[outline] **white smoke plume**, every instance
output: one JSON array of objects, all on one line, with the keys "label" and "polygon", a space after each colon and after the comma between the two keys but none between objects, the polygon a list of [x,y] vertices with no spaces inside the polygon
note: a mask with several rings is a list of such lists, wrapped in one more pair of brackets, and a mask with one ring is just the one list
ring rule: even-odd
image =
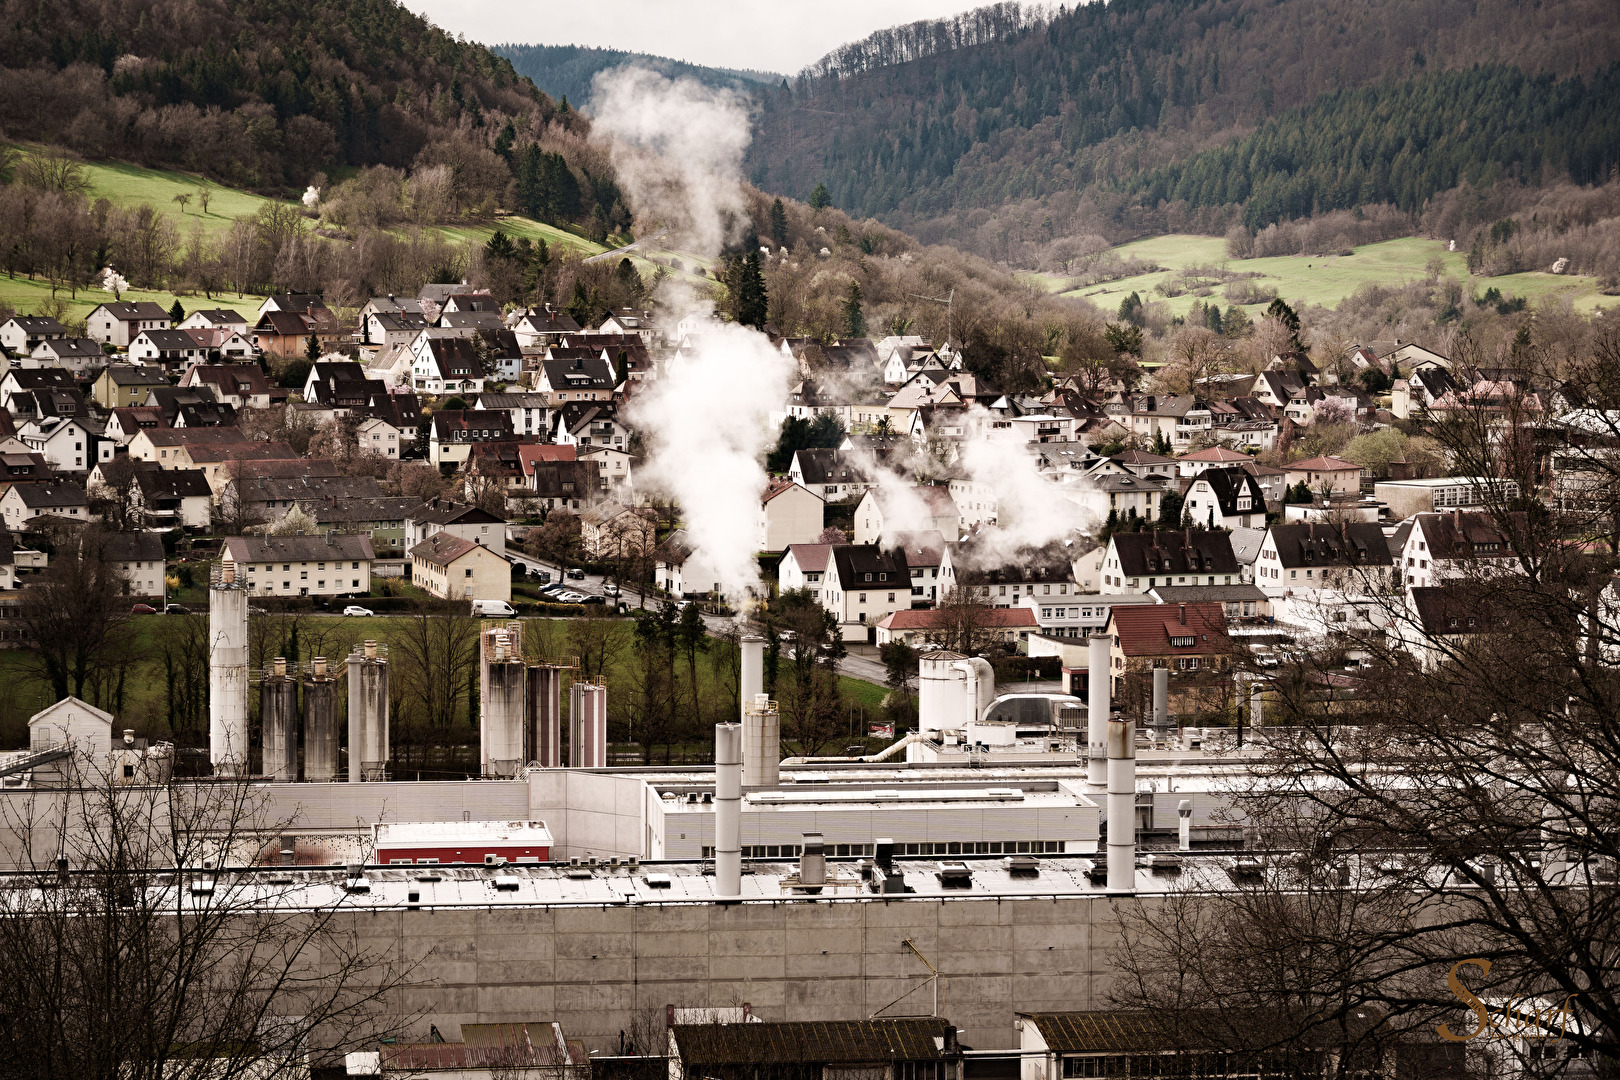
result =
[{"label": "white smoke plume", "polygon": [[[715,585],[735,601],[760,584],[757,561],[760,499],[769,479],[761,461],[777,435],[770,427],[770,414],[785,411],[793,367],[762,333],[732,324],[712,324],[702,329],[698,352],[637,389],[626,412],[630,422],[644,437],[648,462],[638,470],[638,484],[674,498],[693,553],[685,574],[690,588],[705,592]],[[735,95],[633,67],[599,74],[594,81],[593,137],[606,142],[620,182],[643,230],[654,224],[669,230],[668,246],[715,258],[747,221],[740,164],[750,136],[746,111]],[[689,288],[676,285],[661,295],[669,325],[700,306]]]},{"label": "white smoke plume", "polygon": [[997,527],[984,533],[981,562],[1013,561],[1019,552],[1070,539],[1077,533],[1094,533],[1099,524],[1094,515],[1064,495],[1057,485],[1040,474],[1036,459],[1022,440],[1006,429],[991,428],[991,414],[977,405],[969,409],[968,426],[980,432],[980,437],[968,439],[962,446],[960,465],[970,477],[994,491],[997,498]]},{"label": "white smoke plume", "polygon": [[604,143],[640,229],[656,227],[669,230],[667,246],[711,257],[737,238],[745,217],[741,163],[751,137],[746,105],[735,93],[709,88],[689,79],[671,80],[647,69],[630,66],[602,72],[594,77],[591,103],[593,138]]}]

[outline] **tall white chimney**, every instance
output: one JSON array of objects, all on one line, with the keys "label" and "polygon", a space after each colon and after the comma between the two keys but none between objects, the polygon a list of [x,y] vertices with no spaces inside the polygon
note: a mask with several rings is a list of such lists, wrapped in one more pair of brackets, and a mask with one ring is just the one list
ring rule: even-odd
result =
[{"label": "tall white chimney", "polygon": [[754,636],[748,636],[741,639],[740,647],[739,695],[742,715],[746,716],[749,705],[760,694],[764,692],[763,677],[765,640]]},{"label": "tall white chimney", "polygon": [[1110,638],[1098,634],[1089,639],[1088,680],[1088,782],[1101,787],[1106,781],[1106,749],[1111,698],[1111,655]]},{"label": "tall white chimney", "polygon": [[221,563],[210,589],[210,759],[215,775],[243,775],[248,768],[248,704],[249,686],[248,663],[248,600],[245,583],[236,582],[233,563]]},{"label": "tall white chimney", "polygon": [[1135,724],[1130,719],[1121,718],[1109,721],[1107,732],[1107,887],[1110,892],[1133,892],[1135,882]]},{"label": "tall white chimney", "polygon": [[777,787],[780,779],[780,716],[777,704],[761,691],[744,703],[742,732],[743,736],[743,785],[750,788]]},{"label": "tall white chimney", "polygon": [[1169,671],[1168,667],[1157,667],[1153,669],[1152,700],[1152,724],[1155,729],[1161,731],[1168,727],[1168,691]]},{"label": "tall white chimney", "polygon": [[1179,835],[1179,847],[1181,851],[1190,851],[1190,833],[1192,813],[1192,800],[1184,799],[1178,803]]},{"label": "tall white chimney", "polygon": [[714,838],[716,894],[724,899],[740,896],[741,863],[740,816],[742,765],[741,757],[742,729],[738,723],[722,723],[715,726],[715,821]]}]

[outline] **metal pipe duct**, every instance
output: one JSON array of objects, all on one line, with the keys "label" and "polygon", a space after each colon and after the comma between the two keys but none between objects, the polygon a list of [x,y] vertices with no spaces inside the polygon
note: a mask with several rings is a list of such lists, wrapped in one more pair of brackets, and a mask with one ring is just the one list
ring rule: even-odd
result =
[{"label": "metal pipe duct", "polygon": [[1154,728],[1161,731],[1169,726],[1168,711],[1168,693],[1169,671],[1168,667],[1157,667],[1153,669],[1152,698],[1152,723]]},{"label": "metal pipe duct", "polygon": [[1135,723],[1125,718],[1110,720],[1107,731],[1107,888],[1113,892],[1133,892],[1135,883]]},{"label": "metal pipe duct", "polygon": [[1111,698],[1111,643],[1109,637],[1098,635],[1090,638],[1088,644],[1088,782],[1101,787],[1106,781],[1106,749]]},{"label": "metal pipe duct", "polygon": [[740,816],[742,769],[741,751],[742,731],[740,724],[725,723],[715,725],[715,821],[714,841],[716,894],[724,899],[740,896],[741,863]]}]

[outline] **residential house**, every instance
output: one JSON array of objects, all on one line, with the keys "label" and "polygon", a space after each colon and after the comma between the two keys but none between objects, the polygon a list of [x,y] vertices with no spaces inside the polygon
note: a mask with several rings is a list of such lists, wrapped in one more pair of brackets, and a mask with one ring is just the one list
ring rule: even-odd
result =
[{"label": "residential house", "polygon": [[1190,395],[1149,395],[1130,395],[1125,402],[1129,410],[1126,414],[1116,415],[1114,419],[1127,424],[1135,437],[1152,442],[1161,440],[1177,453],[1188,450],[1195,439],[1206,438],[1213,427],[1212,416],[1206,404]]},{"label": "residential house", "polygon": [[[945,610],[919,608],[893,611],[878,621],[876,628],[875,643],[880,646],[896,641],[915,647],[936,642],[960,626],[962,618],[959,613]],[[985,643],[998,643],[1010,649],[1040,630],[1033,611],[1021,606],[984,610],[973,617],[975,635]]]},{"label": "residential house", "polygon": [[[11,409],[19,420],[31,423],[53,418],[75,418],[89,420],[90,410],[81,392],[76,389],[50,388],[39,388],[12,396],[10,403]],[[19,435],[23,430],[25,425],[19,427]]]},{"label": "residential house", "polygon": [[598,354],[584,350],[569,350],[573,355],[558,356],[564,350],[550,349],[536,372],[535,389],[551,406],[588,401],[605,402],[611,399],[616,383],[615,373],[607,360]]},{"label": "residential house", "polygon": [[864,464],[865,458],[838,449],[812,448],[795,451],[787,476],[795,482],[821,495],[825,502],[840,502],[861,498],[872,484]]},{"label": "residential house", "polygon": [[1154,477],[1163,477],[1167,479],[1177,475],[1179,467],[1179,459],[1138,449],[1130,449],[1106,459],[1132,475],[1143,478]]},{"label": "residential house", "polygon": [[250,337],[246,333],[227,328],[191,328],[184,331],[195,341],[208,360],[220,360],[238,363],[246,363],[254,360],[257,352]]},{"label": "residential house", "polygon": [[56,475],[41,454],[26,452],[26,446],[19,449],[0,452],[0,493],[11,486],[34,483],[52,483],[56,481]]},{"label": "residential house", "polygon": [[1140,532],[1116,532],[1111,536],[1102,561],[1102,578],[1096,590],[1105,595],[1146,592],[1157,585],[1231,585],[1241,583],[1241,575],[1228,535],[1224,532],[1201,529],[1151,530]]},{"label": "residential house", "polygon": [[229,330],[246,337],[250,320],[239,312],[231,309],[199,309],[188,314],[175,329]]},{"label": "residential house", "polygon": [[1306,380],[1298,372],[1272,369],[1263,372],[1253,385],[1249,395],[1262,404],[1278,410],[1284,409],[1307,385]]},{"label": "residential house", "polygon": [[111,440],[116,446],[127,446],[141,429],[167,426],[161,407],[142,407],[120,408],[112,409],[104,433],[105,437]]},{"label": "residential house", "polygon": [[369,476],[342,476],[325,459],[312,459],[310,472],[306,473],[289,468],[283,462],[233,462],[226,471],[239,481],[232,490],[232,508],[248,522],[273,523],[281,519],[295,506],[307,507],[320,502],[356,500],[365,501],[384,497],[385,492],[377,480]]},{"label": "residential house", "polygon": [[1219,528],[1228,529],[1262,527],[1266,524],[1266,500],[1258,481],[1240,466],[1206,468],[1193,480],[1184,493],[1183,515],[1196,525],[1210,529]]},{"label": "residential house", "polygon": [[588,558],[603,560],[611,560],[650,552],[656,545],[656,516],[651,509],[629,507],[616,502],[604,502],[580,514],[581,543]]},{"label": "residential house", "polygon": [[259,311],[261,315],[267,312],[307,312],[324,308],[324,302],[318,294],[302,294],[291,293],[269,295],[261,303]]},{"label": "residential house", "polygon": [[168,311],[152,302],[117,302],[98,306],[86,317],[86,335],[99,342],[126,348],[145,330],[170,330],[171,322]]},{"label": "residential house", "polygon": [[15,356],[32,354],[39,345],[47,341],[68,338],[67,329],[57,319],[47,316],[15,315],[0,323],[0,348]]},{"label": "residential house", "polygon": [[401,559],[405,553],[406,520],[412,510],[420,505],[420,500],[408,497],[342,498],[333,496],[319,501],[300,504],[302,510],[315,516],[317,531],[362,535],[370,539],[376,559]]},{"label": "residential house", "polygon": [[385,349],[408,345],[424,330],[429,326],[428,320],[418,311],[373,311],[362,316],[361,324],[364,342]]},{"label": "residential house", "polygon": [[572,445],[562,446],[545,443],[518,443],[519,457],[523,464],[525,476],[529,478],[529,487],[533,486],[534,466],[540,462],[574,462],[578,460],[578,448]]},{"label": "residential house", "polygon": [[1219,445],[1184,454],[1175,460],[1178,476],[1183,479],[1195,478],[1207,469],[1217,467],[1246,465],[1254,461],[1251,456]]},{"label": "residential house", "polygon": [[1156,586],[1146,595],[1156,602],[1165,604],[1214,602],[1221,604],[1230,626],[1247,620],[1251,622],[1268,617],[1272,610],[1270,598],[1254,583],[1240,583],[1229,585],[1214,585]]},{"label": "residential house", "polygon": [[160,368],[117,363],[106,366],[92,386],[92,399],[104,410],[144,406],[151,388],[170,386],[169,379]]},{"label": "residential house", "polygon": [[84,488],[73,483],[57,481],[46,483],[21,483],[10,486],[0,497],[0,519],[4,520],[6,529],[19,533],[42,518],[56,517],[81,522],[89,520]]},{"label": "residential house", "polygon": [[487,290],[469,288],[464,280],[458,284],[427,284],[421,289],[418,299],[422,312],[430,321],[437,320],[442,311],[450,304],[450,298],[458,295],[469,298],[480,296],[487,298],[489,295]]},{"label": "residential house", "polygon": [[987,523],[996,523],[998,500],[994,484],[981,481],[969,475],[957,473],[947,479],[947,487],[959,513],[961,530],[965,532]]},{"label": "residential house", "polygon": [[1226,627],[1225,612],[1220,602],[1172,604],[1114,605],[1104,634],[1111,639],[1111,666],[1115,700],[1124,700],[1127,682],[1149,679],[1153,668],[1166,667],[1172,672],[1171,709],[1176,712],[1198,711],[1188,707],[1189,698],[1197,698],[1200,686],[1186,676],[1209,673],[1221,679],[1229,669],[1234,648]]},{"label": "residential house", "polygon": [[105,534],[102,539],[102,557],[117,568],[123,580],[123,592],[124,596],[162,599],[165,595],[165,553],[161,536],[152,532],[115,532]]},{"label": "residential house", "polygon": [[263,310],[252,330],[252,341],[255,348],[266,355],[285,357],[301,357],[307,353],[308,339],[313,335],[322,350],[337,344],[342,338],[341,328],[336,316],[324,306],[313,304],[301,310]]},{"label": "residential house", "polygon": [[89,338],[63,336],[42,341],[32,350],[31,361],[38,366],[57,367],[71,372],[78,378],[84,378],[89,372],[99,370],[107,366],[110,358],[103,350],[99,343]]},{"label": "residential house", "polygon": [[0,407],[20,416],[31,416],[38,415],[31,397],[32,392],[36,390],[60,391],[78,394],[73,376],[67,371],[57,368],[24,369],[13,367],[0,376]]},{"label": "residential house", "polygon": [[234,363],[230,364],[200,364],[189,369],[179,380],[179,389],[208,387],[216,402],[228,405],[238,411],[247,408],[263,409],[271,406],[271,387],[263,369],[255,363]]},{"label": "residential house", "polygon": [[[611,492],[626,492],[632,487],[632,473],[631,456],[625,449],[603,445],[579,447],[576,459],[582,462],[593,463],[597,466],[601,490]],[[525,466],[525,476],[533,471]]]},{"label": "residential house", "polygon": [[608,312],[597,328],[597,332],[638,337],[644,345],[654,345],[660,333],[653,312],[628,308],[618,308]]},{"label": "residential house", "polygon": [[501,325],[498,314],[494,319],[495,326],[477,328],[474,337],[475,349],[481,349],[484,360],[484,375],[489,379],[503,383],[515,383],[522,379],[524,371],[524,354],[513,332]]},{"label": "residential house", "polygon": [[871,640],[875,638],[876,625],[887,613],[911,607],[910,580],[904,552],[897,549],[885,550],[874,544],[860,545],[835,545],[830,552],[821,599],[822,605],[837,617],[843,641]]},{"label": "residential house", "polygon": [[1175,489],[1172,478],[1158,475],[1138,476],[1128,473],[1099,475],[1069,481],[1060,488],[1063,495],[1086,510],[1098,520],[1107,520],[1111,514],[1120,523],[1136,520],[1153,521],[1159,516],[1165,492]]},{"label": "residential house", "polygon": [[546,511],[557,509],[577,511],[594,503],[602,492],[602,483],[597,467],[590,461],[531,459],[528,499],[535,508]]},{"label": "residential house", "polygon": [[1290,592],[1329,589],[1359,593],[1379,591],[1389,586],[1393,561],[1382,527],[1374,523],[1351,522],[1336,525],[1311,523],[1272,525],[1255,561],[1255,581],[1273,600]]},{"label": "residential house", "polygon": [[778,565],[778,588],[780,592],[803,589],[808,590],[812,599],[820,602],[829,560],[833,545],[820,543],[793,544],[788,547]]},{"label": "residential house", "polygon": [[187,387],[154,387],[148,391],[147,405],[161,409],[167,424],[175,428],[194,428],[234,426],[236,421],[235,409],[214,399],[213,389],[206,385]]},{"label": "residential house", "polygon": [[554,309],[548,305],[542,308],[530,308],[516,314],[512,321],[511,327],[518,340],[520,347],[527,349],[554,345],[565,335],[580,333],[581,327],[568,313]]},{"label": "residential house", "polygon": [[1410,588],[1436,587],[1459,579],[1480,577],[1520,569],[1511,537],[1489,513],[1453,509],[1447,512],[1419,513],[1413,518],[1401,548],[1397,550],[1402,581]]},{"label": "residential house", "polygon": [[[374,415],[361,421],[355,429],[358,448],[363,451],[376,454],[389,460],[399,460],[401,444],[404,433],[393,424]],[[414,429],[409,434],[414,437]]]},{"label": "residential house", "polygon": [[501,554],[479,543],[444,532],[439,532],[409,548],[412,583],[439,599],[511,601],[511,563]]},{"label": "residential house", "polygon": [[411,387],[415,392],[433,394],[478,394],[484,390],[484,375],[474,344],[465,338],[449,336],[443,331],[428,331],[417,337],[412,345]]},{"label": "residential house", "polygon": [[433,413],[428,452],[428,460],[435,465],[464,463],[471,457],[471,445],[480,442],[497,441],[516,442],[517,436],[512,429],[510,415],[504,411],[442,410]]},{"label": "residential house", "polygon": [[1477,643],[1516,631],[1508,614],[1508,605],[1467,582],[1452,582],[1445,585],[1412,587],[1407,591],[1405,608],[1397,610],[1389,628],[1390,637],[1410,654],[1424,671],[1432,671],[1450,661],[1467,656]]},{"label": "residential house", "polygon": [[406,518],[404,545],[408,551],[440,531],[479,544],[504,557],[506,541],[506,520],[475,505],[437,498],[418,504]]},{"label": "residential house", "polygon": [[951,547],[936,530],[917,532],[897,532],[891,535],[891,545],[903,551],[910,576],[912,606],[930,606],[940,602],[956,585],[954,562]]},{"label": "residential house", "polygon": [[235,503],[227,498],[228,493],[244,491],[247,486],[275,478],[337,476],[336,466],[328,459],[299,457],[287,443],[252,442],[229,444],[184,444],[176,450],[175,467],[200,469],[207,479],[216,500],[230,506]]},{"label": "residential house", "polygon": [[1229,537],[1239,569],[1242,581],[1246,583],[1254,583],[1256,578],[1255,565],[1267,536],[1267,529],[1263,527],[1254,528],[1235,528],[1230,531]]},{"label": "residential house", "polygon": [[931,530],[939,532],[945,541],[955,543],[961,534],[962,515],[947,485],[915,485],[882,484],[868,489],[857,505],[854,515],[854,538],[857,546],[885,542],[890,531],[908,531]]},{"label": "residential house", "polygon": [[128,447],[131,458],[155,462],[165,468],[190,467],[191,463],[184,449],[189,446],[243,444],[249,441],[246,433],[235,427],[194,428],[182,430],[165,427],[147,427],[143,425],[131,436]]},{"label": "residential house", "polygon": [[440,308],[440,318],[447,314],[488,313],[500,313],[500,306],[487,289],[464,289],[446,296]]},{"label": "residential house", "polygon": [[178,469],[165,470],[152,466],[136,470],[133,477],[132,503],[140,512],[147,528],[161,531],[176,527],[199,530],[208,528],[211,522],[212,491],[202,470]]},{"label": "residential house", "polygon": [[115,442],[105,437],[105,423],[82,418],[57,416],[31,421],[22,431],[22,440],[31,452],[43,456],[52,469],[62,473],[87,473],[95,464],[113,460]]},{"label": "residential house", "polygon": [[478,394],[473,404],[473,411],[501,410],[510,414],[513,432],[518,435],[539,438],[549,433],[549,409],[546,396],[536,393],[486,393]]},{"label": "residential house", "polygon": [[1083,593],[1077,587],[1065,595],[1026,594],[1016,605],[1032,612],[1038,633],[1051,638],[1086,638],[1103,633],[1108,623],[1111,610],[1115,605],[1134,605],[1160,602],[1151,594],[1113,594]]},{"label": "residential house", "polygon": [[462,468],[463,490],[468,499],[478,500],[485,491],[499,490],[508,496],[524,494],[528,477],[519,453],[520,444],[513,440],[480,442],[472,444],[468,459]]},{"label": "residential house", "polygon": [[553,416],[555,427],[553,434],[554,440],[558,445],[575,445],[582,450],[594,446],[610,446],[623,449],[629,445],[630,435],[628,427],[620,420],[615,402],[568,402],[555,409]]},{"label": "residential house", "polygon": [[824,528],[825,501],[812,491],[790,480],[772,480],[761,495],[757,529],[756,550],[766,552],[781,552],[792,544],[814,542]]},{"label": "residential house", "polygon": [[1327,490],[1335,494],[1354,494],[1360,491],[1361,466],[1337,457],[1319,456],[1287,464],[1285,468],[1287,485],[1292,487],[1304,482],[1313,493]]},{"label": "residential house", "polygon": [[208,361],[209,357],[207,349],[200,346],[187,331],[167,329],[141,330],[127,348],[130,361],[160,367],[170,371]]},{"label": "residential house", "polygon": [[373,551],[368,537],[330,532],[323,535],[231,536],[223,540],[222,564],[239,581],[246,581],[251,595],[308,596],[332,596],[363,595],[369,592]]}]

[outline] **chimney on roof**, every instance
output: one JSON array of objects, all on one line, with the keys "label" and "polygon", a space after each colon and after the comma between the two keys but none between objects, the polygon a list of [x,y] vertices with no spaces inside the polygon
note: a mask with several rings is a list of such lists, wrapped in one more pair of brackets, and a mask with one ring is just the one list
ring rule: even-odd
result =
[{"label": "chimney on roof", "polygon": [[1181,625],[1186,625],[1186,603],[1179,603],[1179,621]]}]

